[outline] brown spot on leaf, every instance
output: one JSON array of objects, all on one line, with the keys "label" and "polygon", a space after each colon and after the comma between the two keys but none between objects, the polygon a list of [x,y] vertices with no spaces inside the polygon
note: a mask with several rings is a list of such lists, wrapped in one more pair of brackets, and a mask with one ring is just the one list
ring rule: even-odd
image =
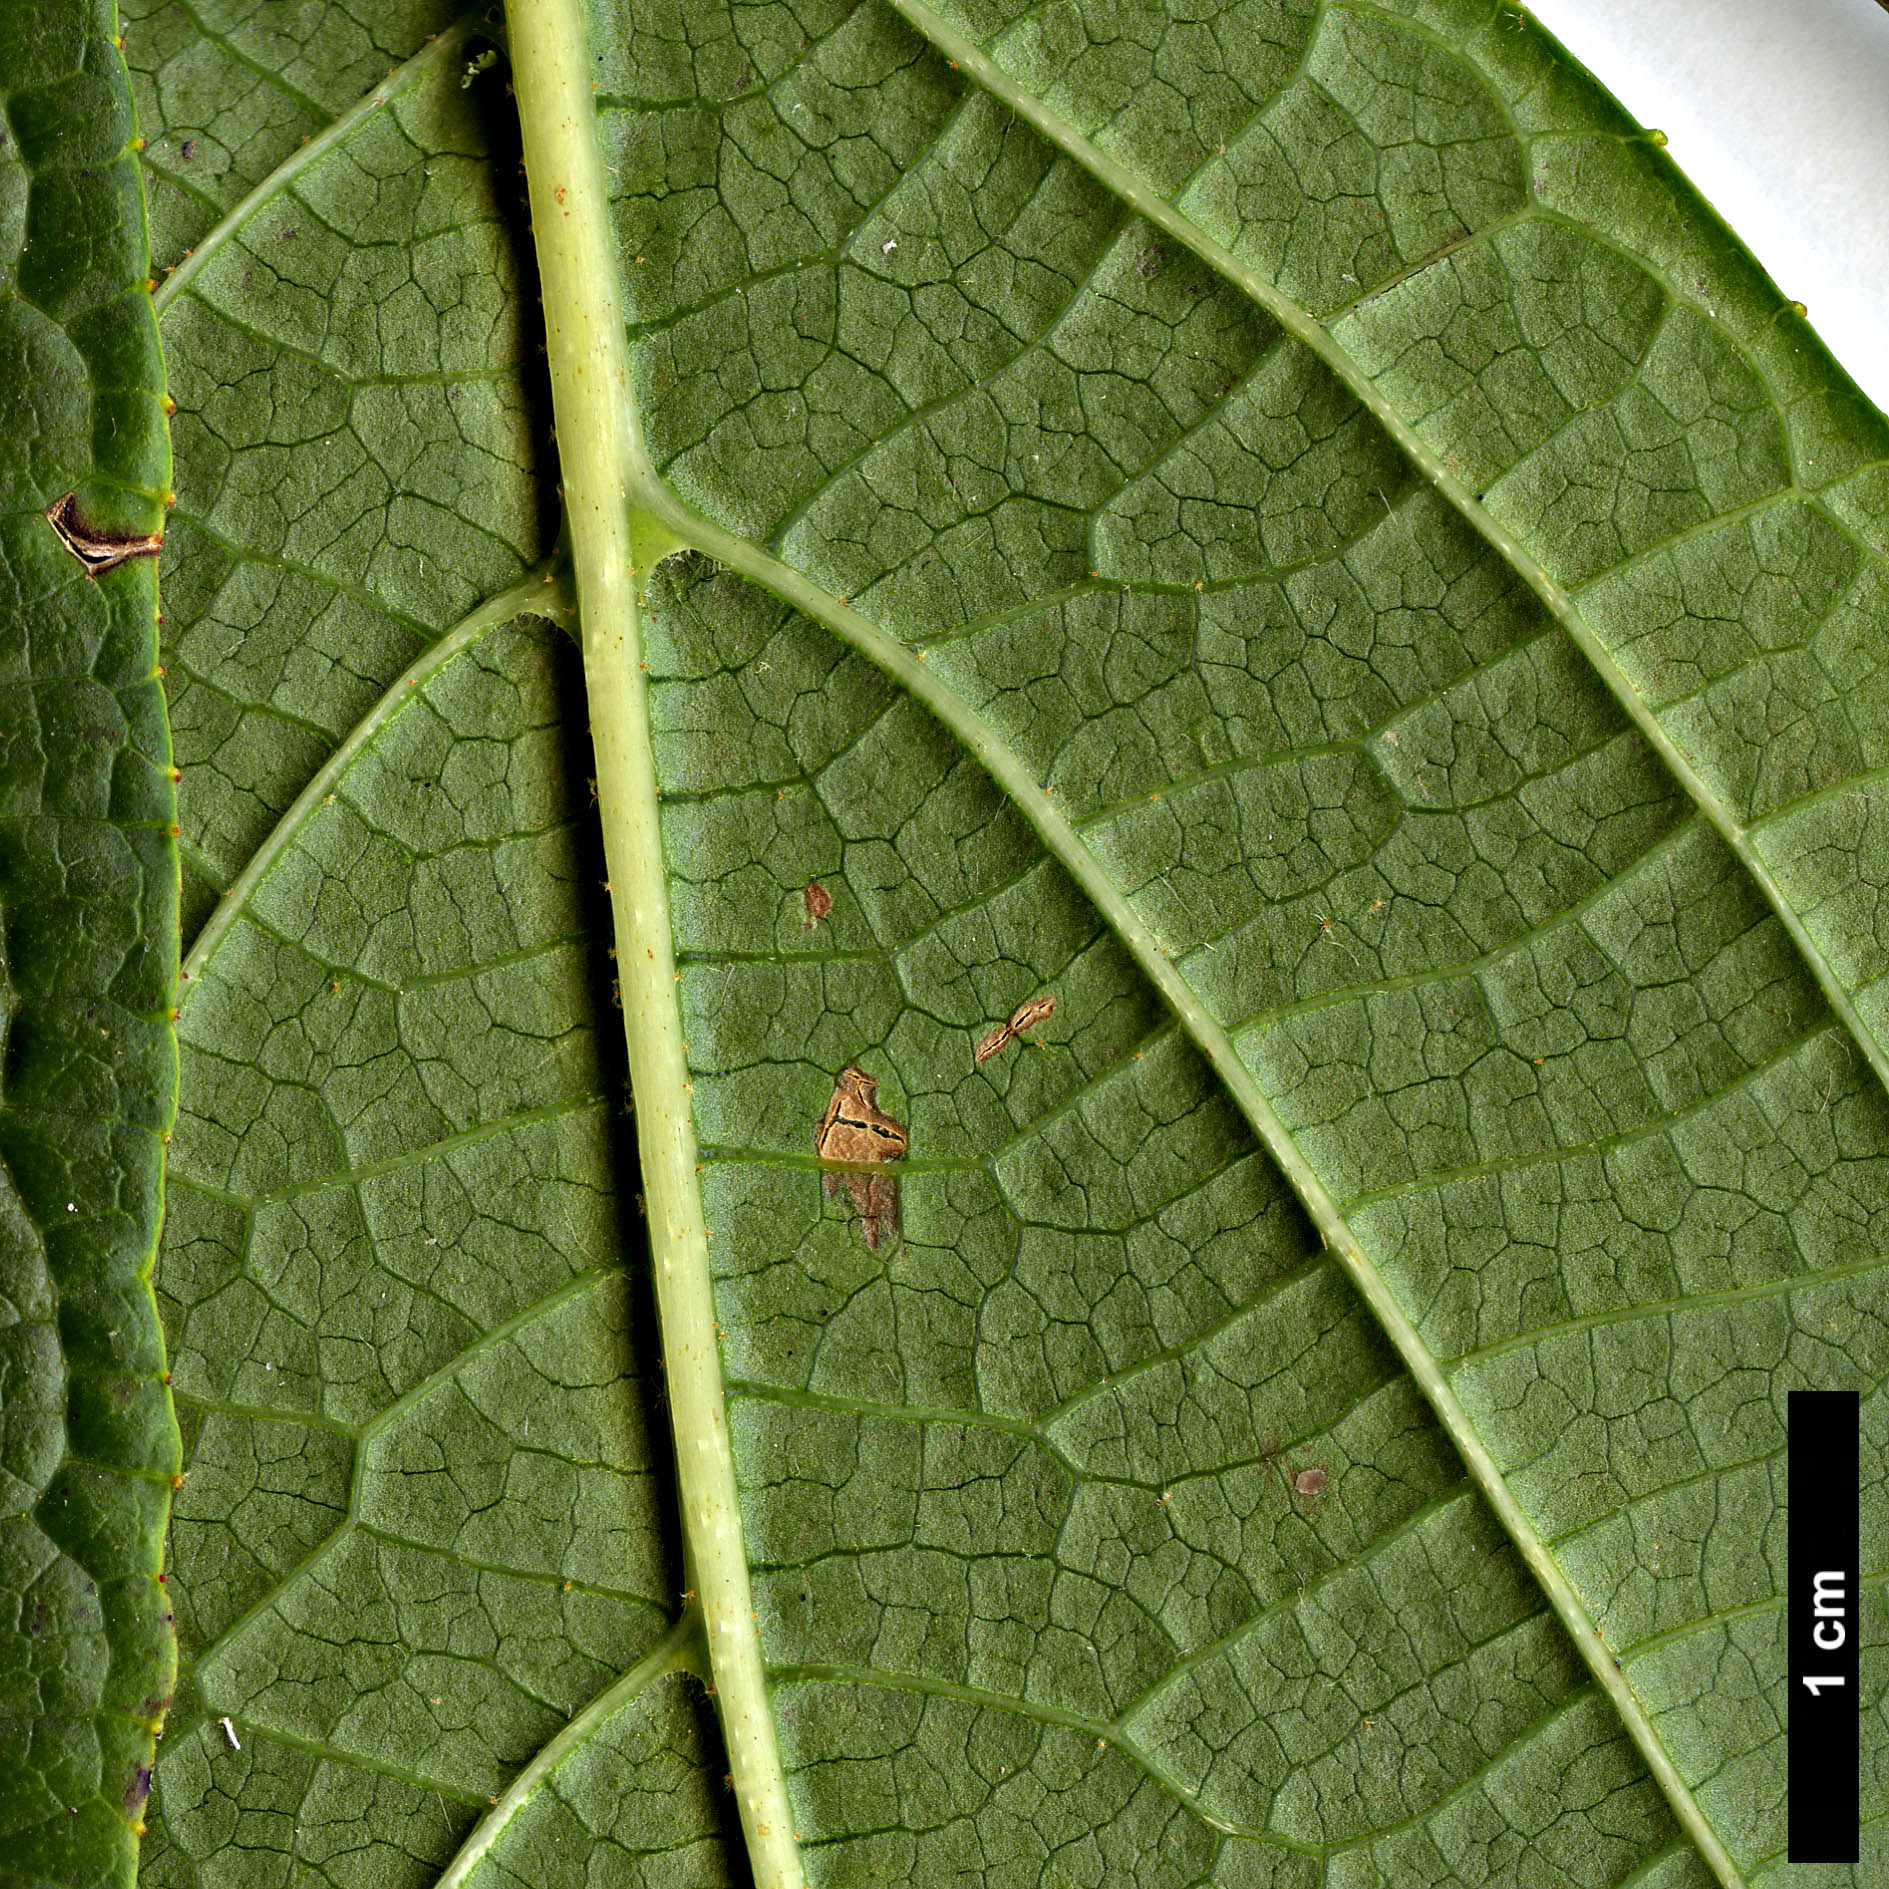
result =
[{"label": "brown spot on leaf", "polygon": [[861,1235],[869,1251],[877,1252],[886,1238],[896,1244],[900,1236],[899,1185],[890,1173],[862,1171],[904,1158],[910,1141],[905,1125],[877,1107],[878,1080],[856,1065],[849,1065],[842,1073],[814,1134],[815,1149],[823,1161],[859,1164],[852,1173],[827,1172],[822,1176],[827,1199],[835,1199],[842,1181],[858,1214]]},{"label": "brown spot on leaf", "polygon": [[1048,1018],[1056,1009],[1057,999],[1053,994],[1046,994],[1028,1000],[1017,1007],[1005,1021],[992,1029],[976,1048],[974,1062],[978,1067],[1000,1052],[1015,1036]]},{"label": "brown spot on leaf", "polygon": [[140,536],[97,531],[87,525],[78,513],[76,493],[68,493],[45,512],[50,525],[91,578],[137,557],[157,555],[162,549],[163,532]]},{"label": "brown spot on leaf", "polygon": [[818,880],[808,882],[804,892],[804,902],[807,915],[805,930],[812,931],[830,914],[833,904],[832,896]]}]

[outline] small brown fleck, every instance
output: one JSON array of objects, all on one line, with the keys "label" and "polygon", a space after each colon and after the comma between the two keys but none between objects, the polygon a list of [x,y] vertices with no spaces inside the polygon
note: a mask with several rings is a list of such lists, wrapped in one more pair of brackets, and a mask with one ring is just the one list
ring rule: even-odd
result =
[{"label": "small brown fleck", "polygon": [[1045,1020],[1055,1011],[1057,1000],[1053,994],[1046,994],[1031,999],[1018,1006],[1004,1022],[993,1028],[977,1046],[974,1059],[976,1066],[980,1066],[1001,1051],[1015,1036]]},{"label": "small brown fleck", "polygon": [[181,156],[184,161],[188,162],[194,157],[196,148],[196,139],[192,137],[184,140],[181,146]]},{"label": "small brown fleck", "polygon": [[803,894],[806,913],[804,928],[811,933],[830,913],[834,904],[831,895],[817,879],[808,883]]},{"label": "small brown fleck", "polygon": [[1326,1469],[1314,1466],[1300,1471],[1294,1476],[1293,1485],[1296,1493],[1308,1497],[1315,1497],[1322,1494],[1328,1486],[1330,1478]]}]

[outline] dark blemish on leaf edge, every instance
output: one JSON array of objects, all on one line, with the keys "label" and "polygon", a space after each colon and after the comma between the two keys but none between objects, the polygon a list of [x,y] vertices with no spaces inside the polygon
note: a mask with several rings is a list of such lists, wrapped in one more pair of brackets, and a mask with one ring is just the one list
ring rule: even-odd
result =
[{"label": "dark blemish on leaf edge", "polygon": [[78,515],[76,493],[68,493],[46,510],[46,519],[91,579],[135,558],[157,555],[162,549],[163,531],[142,536],[93,531]]}]

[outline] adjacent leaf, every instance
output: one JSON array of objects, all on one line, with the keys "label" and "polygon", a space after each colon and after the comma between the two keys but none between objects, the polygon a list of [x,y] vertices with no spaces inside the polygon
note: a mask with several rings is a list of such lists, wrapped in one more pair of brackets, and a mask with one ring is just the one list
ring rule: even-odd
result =
[{"label": "adjacent leaf", "polygon": [[177,1654],[162,1574],[163,1529],[180,1458],[150,1277],[160,1211],[162,1146],[177,1102],[173,1014],[177,901],[174,792],[156,656],[155,535],[162,530],[169,475],[164,379],[153,318],[130,98],[108,7],[51,1],[0,13],[0,87],[7,99],[0,155],[0,341],[6,391],[0,457],[0,1037],[0,1797],[0,1884],[130,1883],[157,1732],[169,1707]]},{"label": "adjacent leaf", "polygon": [[[598,7],[588,53],[649,458],[622,457],[647,589],[590,612],[591,645],[642,629],[679,980],[659,980],[691,1080],[643,1085],[638,1111],[699,1143],[720,1345],[668,1370],[727,1403],[742,1511],[717,1548],[749,1582],[801,1858],[815,1882],[1732,1883],[1782,1871],[1782,1418],[1790,1387],[1855,1384],[1882,1442],[1881,1232],[1889,1175],[1873,789],[1880,704],[1885,429],[1660,155],[1522,15],[1471,3],[940,12]],[[613,1012],[596,927],[575,681],[543,627],[532,267],[512,215],[507,107],[462,25],[389,11],[308,41],[279,7],[133,35],[182,258],[163,310],[185,442],[171,608],[187,853],[217,914],[193,951],[165,1289],[193,1463],[175,1549],[199,1717],[160,1771],[168,1839],[150,1878],[572,1882],[742,1873],[712,1729],[682,1672],[706,1535],[669,1480],[646,1300],[622,1286]],[[908,1131],[896,1241],[870,1247],[848,1188],[825,1189],[813,1131],[849,1062]],[[1881,1850],[1881,1607],[1870,1616],[1866,1862]],[[535,159],[541,240],[596,206]],[[633,417],[562,412],[563,476]],[[1054,1017],[979,1067],[988,1029],[1045,991]],[[1872,1467],[1865,1532],[1880,1590],[1882,1482]],[[547,287],[554,349],[574,305]]]}]

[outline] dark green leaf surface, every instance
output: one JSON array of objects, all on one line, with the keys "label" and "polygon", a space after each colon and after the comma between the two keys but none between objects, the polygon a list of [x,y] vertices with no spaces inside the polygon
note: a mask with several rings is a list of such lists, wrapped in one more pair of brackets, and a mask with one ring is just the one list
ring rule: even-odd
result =
[{"label": "dark green leaf surface", "polygon": [[170,1606],[161,1582],[164,1525],[180,1457],[150,1276],[160,1214],[162,1146],[176,1106],[177,861],[170,754],[156,663],[156,559],[143,555],[92,577],[44,514],[71,493],[76,520],[94,537],[160,532],[169,473],[164,380],[152,310],[132,110],[109,5],[50,3],[0,8],[0,88],[7,100],[0,154],[0,490],[0,1397],[0,1884],[129,1884],[150,1777],[155,1734],[169,1708],[177,1658]]},{"label": "dark green leaf surface", "polygon": [[[650,664],[684,1003],[755,1597],[810,1879],[820,1883],[1641,1884],[1782,1880],[1782,1420],[1791,1387],[1866,1391],[1866,1860],[1882,1850],[1882,1260],[1889,1179],[1879,827],[1889,435],[1654,147],[1518,14],[1483,5],[1104,7],[937,15],[905,7],[596,9],[593,43],[646,431],[671,493],[712,523],[650,580]],[[738,1881],[712,1726],[678,1665],[665,1441],[644,1299],[623,1285],[625,1166],[570,659],[537,623],[542,425],[500,92],[432,12],[158,14],[131,40],[177,275],[163,314],[183,442],[169,607],[187,855],[216,918],[184,1004],[185,1087],[162,1283],[192,1459],[174,1539],[194,1722],[165,1758],[154,1883],[429,1882],[516,1776],[521,1811],[455,1882]],[[819,1183],[811,1134],[842,1065],[862,1061],[909,1130],[901,1246],[875,1253]],[[1021,999],[1053,990],[1055,1018],[979,1069],[972,1046]],[[1323,1240],[1338,1228],[1410,1329],[1401,1355]],[[1045,853],[1046,820],[1078,836],[1080,872]],[[1014,788],[957,738],[980,723]]]}]

